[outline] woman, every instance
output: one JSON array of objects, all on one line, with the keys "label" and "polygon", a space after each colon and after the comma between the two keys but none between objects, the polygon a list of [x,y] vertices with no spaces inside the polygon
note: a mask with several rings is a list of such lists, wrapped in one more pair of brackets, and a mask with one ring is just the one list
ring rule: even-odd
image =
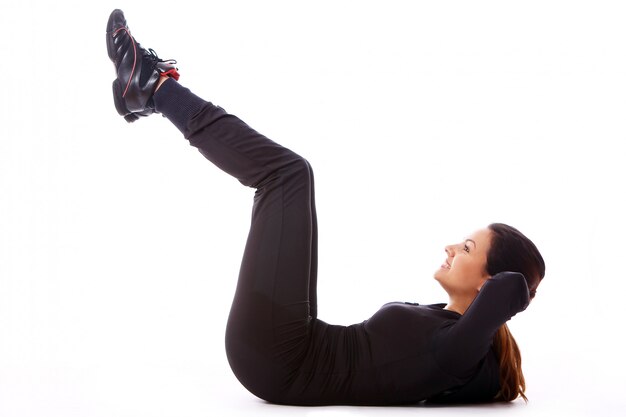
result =
[{"label": "woman", "polygon": [[152,49],[144,50],[131,34],[121,10],[114,10],[107,24],[107,50],[118,74],[112,85],[117,112],[129,122],[157,113],[167,117],[206,158],[245,185],[256,189],[250,229],[226,332],[226,349],[230,366],[239,380],[251,393],[270,402],[297,405],[327,405],[332,404],[377,405],[407,404],[421,401],[446,402],[510,401],[525,394],[518,347],[505,324],[510,318],[526,308],[545,272],[545,263],[534,244],[514,228],[503,224],[493,224],[472,234],[463,242],[445,247],[447,259],[434,276],[449,294],[448,304],[420,305],[409,303],[388,303],[365,322],[349,326],[331,325],[316,317],[317,234],[313,171],[307,160],[265,137],[222,108],[202,99],[180,84],[175,60],[161,60]]}]

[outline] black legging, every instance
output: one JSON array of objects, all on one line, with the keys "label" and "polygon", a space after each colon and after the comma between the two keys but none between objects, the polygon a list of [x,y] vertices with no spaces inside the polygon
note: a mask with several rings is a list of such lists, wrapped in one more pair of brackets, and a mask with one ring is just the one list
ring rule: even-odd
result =
[{"label": "black legging", "polygon": [[366,321],[350,326],[330,325],[317,318],[316,299],[317,257],[317,231],[313,171],[307,160],[257,132],[237,117],[195,95],[175,81],[168,79],[154,95],[155,108],[174,123],[194,147],[219,168],[238,179],[243,185],[256,188],[250,229],[226,332],[226,351],[231,368],[241,383],[252,393],[263,399],[277,403],[309,405],[336,404],[395,404],[416,402],[446,392],[448,400],[490,400],[498,390],[498,366],[491,344],[495,330],[528,304],[528,291],[522,274],[503,274],[495,276],[484,285],[481,293],[463,316],[443,308],[444,304],[419,306],[408,303],[389,303]]},{"label": "black legging", "polygon": [[[250,229],[243,257],[235,294],[226,329],[226,347],[229,363],[240,381],[254,394],[270,400],[276,396],[277,387],[301,365],[297,360],[305,354],[312,321],[317,317],[316,289],[317,269],[317,231],[313,171],[307,160],[257,132],[237,117],[206,101],[199,112],[181,129],[186,137],[209,161],[247,186],[256,188]],[[173,88],[174,81],[168,80],[155,95],[156,105],[167,88]]]}]

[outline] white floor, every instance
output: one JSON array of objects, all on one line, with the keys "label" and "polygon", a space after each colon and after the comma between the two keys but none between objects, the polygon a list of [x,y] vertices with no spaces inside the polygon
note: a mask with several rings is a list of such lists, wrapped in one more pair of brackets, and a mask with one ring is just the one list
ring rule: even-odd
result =
[{"label": "white floor", "polygon": [[[444,415],[622,416],[626,379],[623,309],[626,278],[623,265],[626,229],[624,145],[626,104],[625,6],[622,1],[450,1],[442,2],[322,0],[304,3],[289,0],[169,1],[35,1],[3,3],[0,15],[0,51],[3,79],[0,95],[0,417],[132,417],[232,415]],[[114,7],[124,9],[133,35],[145,46],[179,62],[182,84],[238,116],[262,133],[308,158],[315,171],[319,232],[319,317],[330,323],[351,324],[365,320],[388,301],[445,302],[445,293],[431,277],[444,258],[444,245],[457,242],[476,229],[498,221],[516,226],[538,245],[547,263],[546,277],[529,309],[509,322],[521,348],[530,401],[504,405],[448,407],[289,407],[266,404],[249,394],[231,374],[224,352],[223,334],[249,224],[253,192],[209,164],[166,119],[156,116],[128,125],[115,113],[110,87],[115,75],[104,44],[106,20]]]},{"label": "white floor", "polygon": [[2,394],[0,408],[3,416],[126,416],[131,417],[151,416],[209,416],[219,412],[229,416],[270,415],[311,416],[389,415],[398,416],[419,414],[423,416],[476,415],[499,415],[506,411],[506,415],[547,416],[561,415],[574,416],[622,416],[623,412],[619,392],[615,387],[603,390],[599,382],[591,381],[580,386],[564,380],[562,375],[555,374],[552,381],[529,380],[528,405],[521,400],[508,404],[461,406],[356,407],[348,406],[310,407],[294,407],[268,404],[251,395],[224,369],[199,366],[193,369],[161,368],[158,373],[154,369],[114,370],[38,369],[33,369],[30,376],[23,368],[11,375],[4,366],[0,387]]}]

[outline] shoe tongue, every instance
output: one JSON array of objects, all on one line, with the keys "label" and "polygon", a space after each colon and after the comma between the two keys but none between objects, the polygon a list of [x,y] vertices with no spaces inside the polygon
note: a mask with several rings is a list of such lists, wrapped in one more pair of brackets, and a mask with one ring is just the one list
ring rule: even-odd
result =
[{"label": "shoe tongue", "polygon": [[154,71],[155,71],[156,63],[153,59],[148,59],[150,60],[144,60],[142,63],[139,83],[140,83],[141,86],[144,86],[150,78]]}]

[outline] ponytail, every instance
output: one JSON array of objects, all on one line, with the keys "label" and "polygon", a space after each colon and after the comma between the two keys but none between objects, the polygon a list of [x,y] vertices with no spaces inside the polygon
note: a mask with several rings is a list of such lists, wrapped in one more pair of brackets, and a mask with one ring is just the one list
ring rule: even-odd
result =
[{"label": "ponytail", "polygon": [[524,393],[526,388],[521,366],[521,355],[517,344],[507,325],[503,324],[498,330],[494,338],[494,348],[499,360],[500,382],[500,390],[495,398],[496,401],[509,402],[514,400],[520,395],[527,403],[527,398]]},{"label": "ponytail", "polygon": [[[491,232],[491,245],[487,255],[486,272],[491,276],[503,271],[515,271],[524,275],[531,300],[535,297],[537,288],[545,276],[545,263],[543,258],[534,243],[514,227],[501,223],[492,223],[488,227]],[[521,356],[518,346],[505,323],[497,331],[493,340],[493,347],[499,360],[500,390],[494,401],[512,401],[520,396],[527,402],[524,392],[526,388],[521,366]]]}]

